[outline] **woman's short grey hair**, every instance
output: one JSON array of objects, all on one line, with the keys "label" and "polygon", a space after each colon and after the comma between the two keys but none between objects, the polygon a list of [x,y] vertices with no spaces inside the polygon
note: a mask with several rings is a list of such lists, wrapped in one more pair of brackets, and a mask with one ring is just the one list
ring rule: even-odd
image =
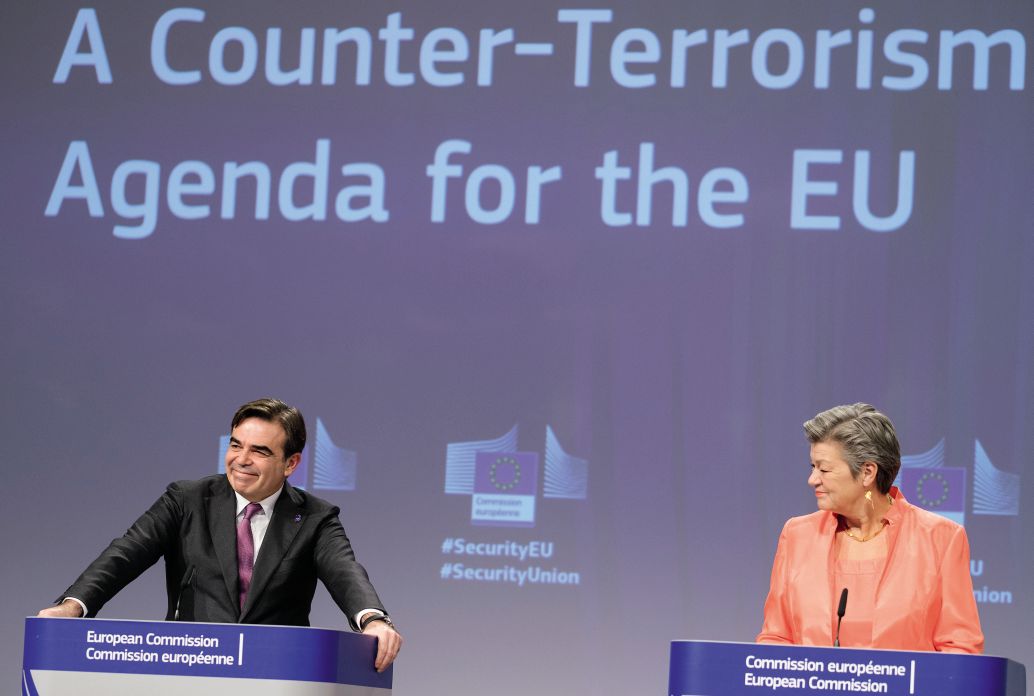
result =
[{"label": "woman's short grey hair", "polygon": [[837,406],[822,412],[803,424],[808,441],[813,444],[823,442],[834,441],[842,446],[845,458],[855,478],[860,476],[863,464],[870,461],[877,465],[876,486],[880,493],[888,494],[901,466],[900,448],[894,427],[888,418],[869,404],[857,403],[852,405]]}]

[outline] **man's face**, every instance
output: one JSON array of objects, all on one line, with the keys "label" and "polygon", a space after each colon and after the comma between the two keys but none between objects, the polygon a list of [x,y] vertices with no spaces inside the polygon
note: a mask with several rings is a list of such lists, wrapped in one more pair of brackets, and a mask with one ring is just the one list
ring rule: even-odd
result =
[{"label": "man's face", "polygon": [[300,460],[300,452],[288,458],[283,457],[287,435],[278,423],[252,417],[241,421],[232,431],[225,462],[226,474],[231,487],[250,502],[258,502],[268,497],[280,488],[285,480],[296,468]]}]

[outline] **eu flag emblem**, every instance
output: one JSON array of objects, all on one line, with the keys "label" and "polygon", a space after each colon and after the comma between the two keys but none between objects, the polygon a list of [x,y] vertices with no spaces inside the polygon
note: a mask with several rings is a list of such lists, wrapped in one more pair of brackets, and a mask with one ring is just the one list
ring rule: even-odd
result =
[{"label": "eu flag emblem", "polygon": [[904,468],[901,472],[901,490],[910,502],[924,509],[944,516],[960,524],[964,524],[967,469],[961,468],[938,467],[940,468]]}]

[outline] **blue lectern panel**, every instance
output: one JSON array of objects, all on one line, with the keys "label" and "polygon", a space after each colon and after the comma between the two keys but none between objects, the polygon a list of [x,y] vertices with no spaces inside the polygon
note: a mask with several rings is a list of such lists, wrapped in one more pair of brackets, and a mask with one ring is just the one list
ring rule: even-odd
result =
[{"label": "blue lectern panel", "polygon": [[767,694],[794,696],[809,694],[888,694],[892,696],[1025,696],[1025,669],[1016,662],[998,657],[919,652],[822,648],[816,647],[687,641],[673,641],[671,647],[669,690],[670,696],[761,696]]},{"label": "blue lectern panel", "polygon": [[312,628],[223,624],[28,618],[25,625],[22,696],[138,694],[222,694],[244,690],[254,696],[269,694],[357,696],[382,696],[391,692],[392,669],[379,674],[373,669],[375,639],[337,631]]}]

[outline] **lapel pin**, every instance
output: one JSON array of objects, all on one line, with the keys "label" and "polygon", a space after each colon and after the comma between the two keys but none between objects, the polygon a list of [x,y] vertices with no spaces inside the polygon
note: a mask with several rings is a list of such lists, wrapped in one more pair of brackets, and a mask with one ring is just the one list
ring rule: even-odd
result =
[{"label": "lapel pin", "polygon": [[294,522],[297,523],[301,521],[302,517],[302,515],[300,514],[296,514],[294,517]]}]

